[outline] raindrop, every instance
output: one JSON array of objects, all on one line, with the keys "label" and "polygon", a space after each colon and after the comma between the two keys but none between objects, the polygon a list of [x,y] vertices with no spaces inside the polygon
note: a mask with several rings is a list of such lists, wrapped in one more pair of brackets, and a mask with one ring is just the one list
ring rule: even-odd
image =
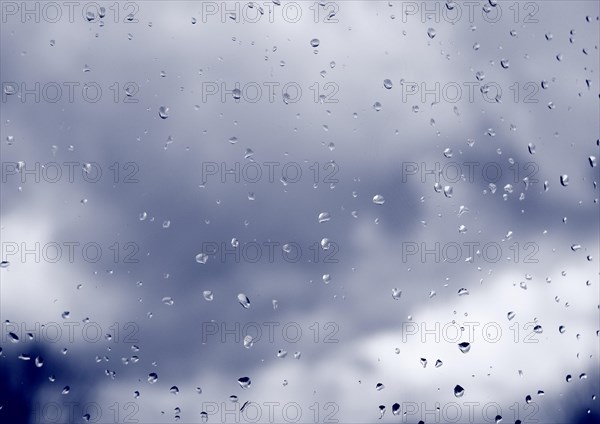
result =
[{"label": "raindrop", "polygon": [[398,288],[393,288],[392,291],[392,296],[394,300],[398,300],[401,298],[402,290]]},{"label": "raindrop", "polygon": [[240,304],[243,308],[248,309],[250,306],[250,301],[248,297],[245,294],[241,293],[239,294],[238,294],[237,298]]},{"label": "raindrop", "polygon": [[535,325],[533,329],[534,332],[539,334],[543,332],[543,329],[541,325]]},{"label": "raindrop", "polygon": [[254,340],[252,336],[248,335],[247,335],[244,337],[243,344],[246,349],[250,349],[254,344]]},{"label": "raindrop", "polygon": [[393,85],[391,80],[389,79],[385,79],[383,82],[384,88],[388,89],[388,90],[392,88]]},{"label": "raindrop", "polygon": [[533,155],[534,153],[535,155],[535,144],[531,143],[529,143],[528,146],[529,153]]},{"label": "raindrop", "polygon": [[455,397],[462,397],[464,394],[464,388],[459,385],[456,385],[454,388],[454,393]]},{"label": "raindrop", "polygon": [[212,301],[214,298],[213,292],[209,290],[205,290],[204,292],[203,290],[203,296],[206,301]]},{"label": "raindrop", "polygon": [[509,311],[507,314],[507,316],[508,320],[512,320],[515,316],[516,315],[514,311]]},{"label": "raindrop", "polygon": [[443,364],[443,362],[439,359],[437,359],[435,365],[436,368],[438,368],[442,366]]},{"label": "raindrop", "polygon": [[171,306],[174,304],[174,299],[173,301],[172,297],[163,297],[162,299],[162,303],[166,305]]},{"label": "raindrop", "polygon": [[233,136],[228,139],[229,143],[233,144],[237,143],[238,140],[237,137]]},{"label": "raindrop", "polygon": [[430,27],[427,31],[427,34],[431,40],[432,39],[436,36],[436,31],[435,29]]},{"label": "raindrop", "polygon": [[372,200],[374,204],[381,205],[383,205],[385,202],[385,200],[383,196],[378,194],[379,195],[375,195]]},{"label": "raindrop", "polygon": [[376,390],[379,391],[383,390],[385,387],[383,383],[377,383],[376,386]]},{"label": "raindrop", "polygon": [[179,390],[177,386],[173,386],[170,388],[170,392],[175,395],[177,395],[179,392]]},{"label": "raindrop", "polygon": [[197,263],[204,264],[206,264],[208,259],[208,255],[204,253],[198,253],[195,258]]},{"label": "raindrop", "polygon": [[559,327],[559,331],[561,334],[565,333],[566,330],[565,326],[561,325]]},{"label": "raindrop", "polygon": [[394,403],[392,406],[392,414],[395,415],[399,415],[401,411],[400,410],[400,404],[398,403]]},{"label": "raindrop", "polygon": [[460,296],[469,295],[469,293],[467,289],[465,288],[461,288],[460,290],[459,288],[458,295]]},{"label": "raindrop", "polygon": [[569,178],[567,174],[564,174],[560,176],[560,182],[564,187],[568,186],[569,182]]},{"label": "raindrop", "polygon": [[70,385],[69,387],[68,385],[64,387],[61,393],[64,395],[65,395],[69,394],[70,390]]},{"label": "raindrop", "polygon": [[318,222],[321,223],[330,221],[331,217],[329,213],[327,212],[323,212],[318,215]]},{"label": "raindrop", "polygon": [[382,109],[382,106],[380,102],[375,102],[373,105],[373,109],[378,112],[379,111]]},{"label": "raindrop", "polygon": [[588,160],[591,167],[596,167],[597,165],[597,158],[594,156],[589,156]]},{"label": "raindrop", "polygon": [[501,63],[502,68],[506,69],[510,67],[510,64],[508,59],[501,59],[500,63]]},{"label": "raindrop", "polygon": [[446,148],[443,153],[446,158],[451,158],[453,155],[452,149],[450,148]]},{"label": "raindrop", "polygon": [[451,198],[453,194],[453,187],[451,186],[444,186],[443,190],[444,194],[447,198]]},{"label": "raindrop", "polygon": [[327,238],[323,238],[320,243],[321,246],[323,250],[327,250],[330,248],[331,244],[330,240]]},{"label": "raindrop", "polygon": [[427,359],[425,358],[420,358],[420,362],[424,369],[425,367],[426,369],[427,363]]},{"label": "raindrop", "polygon": [[330,274],[323,274],[322,279],[325,284],[329,284],[331,282],[331,278]]},{"label": "raindrop", "polygon": [[314,48],[318,47],[320,44],[320,40],[316,38],[315,38],[310,41],[310,45]]},{"label": "raindrop", "polygon": [[160,106],[159,109],[159,114],[160,118],[165,119],[167,119],[169,115],[169,107],[164,106]]},{"label": "raindrop", "polygon": [[470,343],[466,342],[463,342],[458,344],[459,350],[463,353],[467,353],[469,352],[471,347]]},{"label": "raindrop", "polygon": [[155,373],[149,373],[147,381],[151,384],[152,384],[156,383],[158,379],[158,375]]},{"label": "raindrop", "polygon": [[251,384],[251,379],[248,377],[242,377],[238,379],[238,382],[242,389],[247,389]]}]

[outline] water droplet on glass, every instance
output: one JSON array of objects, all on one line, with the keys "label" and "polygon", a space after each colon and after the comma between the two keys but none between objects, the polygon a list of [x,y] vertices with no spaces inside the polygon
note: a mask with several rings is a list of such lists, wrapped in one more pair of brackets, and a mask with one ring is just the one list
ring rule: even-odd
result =
[{"label": "water droplet on glass", "polygon": [[179,392],[179,390],[177,386],[172,386],[170,389],[170,393],[175,394],[173,395],[177,395]]},{"label": "water droplet on glass", "polygon": [[322,279],[325,284],[329,284],[331,282],[331,278],[330,274],[323,274]]},{"label": "water droplet on glass", "polygon": [[455,397],[462,397],[464,394],[464,388],[459,385],[456,385],[454,388],[454,393]]},{"label": "water droplet on glass", "polygon": [[443,364],[443,362],[439,359],[437,359],[435,365],[436,368],[438,368],[442,366]]},{"label": "water droplet on glass", "polygon": [[463,342],[458,344],[459,350],[463,353],[467,353],[469,352],[471,347],[470,343],[466,342]]},{"label": "water droplet on glass", "polygon": [[500,63],[501,63],[502,68],[506,69],[510,67],[510,64],[508,59],[501,59]]},{"label": "water droplet on glass", "polygon": [[385,79],[383,82],[384,88],[388,89],[388,90],[392,88],[393,85],[391,80],[389,79]]},{"label": "water droplet on glass", "polygon": [[564,187],[568,186],[569,182],[569,176],[566,174],[564,174],[560,176],[560,182]]},{"label": "water droplet on glass", "polygon": [[250,301],[248,297],[245,294],[241,293],[239,294],[238,294],[237,298],[241,306],[247,309],[250,307]]},{"label": "water droplet on glass", "polygon": [[459,288],[458,295],[460,296],[469,295],[469,293],[467,289],[465,288],[461,288],[460,290]]},{"label": "water droplet on glass", "polygon": [[431,40],[432,39],[436,36],[436,31],[435,29],[430,27],[427,31],[427,34]]},{"label": "water droplet on glass", "polygon": [[398,288],[393,288],[392,291],[392,296],[394,300],[398,300],[401,298],[402,290]]},{"label": "water droplet on glass", "polygon": [[164,106],[160,106],[159,109],[159,114],[160,118],[165,119],[167,119],[169,115],[169,107]]},{"label": "water droplet on glass", "polygon": [[254,344],[254,340],[252,336],[248,335],[246,335],[243,340],[243,344],[246,349],[250,349]]},{"label": "water droplet on glass", "polygon": [[320,44],[320,40],[316,38],[315,38],[310,41],[310,45],[314,48],[318,47]]},{"label": "water droplet on glass", "polygon": [[197,263],[204,264],[206,264],[208,259],[208,255],[204,253],[198,253],[195,258]]},{"label": "water droplet on glass", "polygon": [[162,299],[162,303],[166,305],[171,306],[174,304],[174,299],[173,301],[172,297],[163,297]]},{"label": "water droplet on glass", "polygon": [[379,195],[375,195],[372,200],[374,204],[381,205],[383,205],[385,202],[385,200],[383,196],[378,194]]},{"label": "water droplet on glass", "polygon": [[149,373],[147,381],[151,384],[152,384],[156,383],[158,379],[158,375],[155,373]]},{"label": "water droplet on glass", "polygon": [[318,222],[321,223],[330,221],[331,217],[329,213],[327,212],[323,212],[318,215]]},{"label": "water droplet on glass", "polygon": [[378,112],[379,111],[382,109],[382,106],[380,102],[375,102],[373,105],[373,109]]},{"label": "water droplet on glass", "polygon": [[203,290],[203,296],[206,301],[212,301],[214,298],[213,292],[209,290],[205,290],[204,292]]},{"label": "water droplet on glass", "polygon": [[238,379],[238,382],[242,389],[247,389],[251,384],[251,379],[248,377],[242,377]]}]

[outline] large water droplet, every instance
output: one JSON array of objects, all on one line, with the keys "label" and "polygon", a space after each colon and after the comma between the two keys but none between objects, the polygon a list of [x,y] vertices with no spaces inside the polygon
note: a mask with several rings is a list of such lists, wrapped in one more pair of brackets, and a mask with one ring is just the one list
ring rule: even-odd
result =
[{"label": "large water droplet", "polygon": [[320,44],[320,40],[316,38],[315,38],[310,41],[310,45],[314,48],[318,47]]},{"label": "large water droplet", "polygon": [[156,383],[158,379],[158,375],[155,373],[149,373],[147,381],[151,384],[152,384]]}]

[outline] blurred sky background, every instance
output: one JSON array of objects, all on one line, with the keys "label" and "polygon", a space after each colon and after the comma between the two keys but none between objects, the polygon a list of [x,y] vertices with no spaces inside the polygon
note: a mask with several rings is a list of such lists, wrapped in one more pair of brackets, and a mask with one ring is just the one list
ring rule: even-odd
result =
[{"label": "blurred sky background", "polygon": [[[200,2],[194,1],[74,2],[70,20],[69,6],[57,1],[60,18],[46,2],[3,2],[0,41],[2,183],[1,187],[0,356],[0,421],[8,423],[71,422],[90,422],[198,423],[206,411],[209,422],[379,422],[381,404],[386,408],[381,422],[450,422],[460,412],[455,422],[494,422],[497,407],[504,422],[574,423],[599,419],[599,193],[599,3],[595,1],[402,2],[398,1],[279,2]],[[476,326],[466,354],[454,341],[435,331],[436,325]],[[37,245],[62,245],[62,257],[55,262],[22,251]],[[438,246],[462,246],[458,261],[438,260],[421,249],[436,250]],[[468,255],[469,244],[501,246],[500,258],[492,262],[481,250]],[[262,169],[260,181],[221,173],[221,169]],[[242,342],[249,323],[257,323],[264,333],[250,348]],[[98,262],[83,259],[82,245],[95,242],[103,251]],[[101,329],[100,341],[85,340],[81,330],[87,322]],[[284,244],[302,247],[298,262],[285,260]],[[261,245],[259,261],[230,253]],[[58,327],[64,331],[55,341],[41,330],[42,325]],[[54,162],[63,173],[53,183],[50,177]],[[237,299],[241,292],[250,298],[247,309]],[[62,99],[52,103],[56,86],[62,87]],[[76,243],[71,262],[65,243]],[[238,380],[248,376],[252,383],[244,390]],[[253,102],[255,86],[262,87],[262,96]],[[236,83],[248,89],[234,97]],[[400,403],[400,415],[392,414],[392,404]],[[320,243],[325,237],[332,243],[327,251]],[[266,163],[274,163],[272,181]],[[423,340],[422,329],[434,330]],[[491,343],[496,328],[503,332]]]}]

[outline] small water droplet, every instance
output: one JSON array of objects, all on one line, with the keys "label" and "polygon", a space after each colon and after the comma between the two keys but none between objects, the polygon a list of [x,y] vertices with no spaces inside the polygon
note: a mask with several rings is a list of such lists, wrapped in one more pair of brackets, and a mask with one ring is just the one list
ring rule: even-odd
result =
[{"label": "small water droplet", "polygon": [[206,301],[212,301],[214,298],[213,292],[209,290],[205,290],[204,292],[203,290],[203,296]]},{"label": "small water droplet", "polygon": [[320,40],[316,38],[315,38],[310,41],[310,45],[314,48],[318,47],[320,44]]},{"label": "small water droplet", "polygon": [[165,106],[160,106],[159,109],[159,114],[160,118],[165,119],[167,119],[169,116],[169,107]]},{"label": "small water droplet", "polygon": [[463,353],[467,353],[470,351],[471,347],[470,343],[466,342],[463,342],[458,344],[459,350]]},{"label": "small water droplet", "polygon": [[238,382],[242,389],[247,389],[251,384],[251,379],[248,377],[242,377],[238,379]]},{"label": "small water droplet", "polygon": [[158,375],[155,373],[150,373],[148,376],[147,381],[151,384],[152,384],[156,383],[158,379]]},{"label": "small water droplet", "polygon": [[389,79],[385,79],[383,82],[384,88],[388,89],[388,90],[392,88],[393,85],[391,80]]},{"label": "small water droplet", "polygon": [[206,264],[208,259],[208,255],[204,253],[198,253],[195,258],[197,263],[204,264]]},{"label": "small water droplet", "polygon": [[321,223],[330,221],[331,217],[329,213],[327,212],[323,212],[318,215],[318,222]]},{"label": "small water droplet", "polygon": [[372,200],[374,204],[381,205],[383,205],[385,202],[385,200],[383,196],[378,194],[374,196]]},{"label": "small water droplet", "polygon": [[246,349],[250,349],[254,344],[254,340],[252,336],[248,335],[246,335],[243,340],[243,344]]},{"label": "small water droplet", "polygon": [[564,174],[560,176],[560,183],[565,187],[569,185],[569,176],[566,174]]},{"label": "small water droplet", "polygon": [[436,36],[436,30],[434,28],[431,27],[427,29],[427,34],[431,40],[432,39]]},{"label": "small water droplet", "polygon": [[454,396],[458,398],[463,396],[464,394],[464,388],[459,385],[456,385],[454,388]]},{"label": "small water droplet", "polygon": [[248,297],[245,294],[241,293],[237,295],[237,298],[241,306],[246,309],[250,308],[250,301]]}]

